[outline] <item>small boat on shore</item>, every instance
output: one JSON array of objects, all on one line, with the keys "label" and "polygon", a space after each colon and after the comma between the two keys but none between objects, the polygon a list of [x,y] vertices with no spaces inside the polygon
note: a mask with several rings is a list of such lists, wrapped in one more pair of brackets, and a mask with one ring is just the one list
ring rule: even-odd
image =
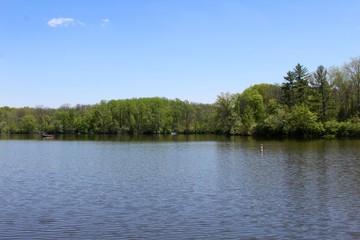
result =
[{"label": "small boat on shore", "polygon": [[53,134],[41,133],[41,137],[44,138],[52,138],[55,136]]}]

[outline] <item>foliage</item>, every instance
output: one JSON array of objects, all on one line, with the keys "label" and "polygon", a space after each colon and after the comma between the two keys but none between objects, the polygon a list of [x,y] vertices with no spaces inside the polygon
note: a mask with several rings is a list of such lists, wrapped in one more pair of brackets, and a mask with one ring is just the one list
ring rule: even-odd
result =
[{"label": "foliage", "polygon": [[294,105],[295,99],[295,75],[292,71],[288,71],[286,76],[284,76],[284,79],[287,81],[282,85],[281,90],[282,88],[282,102],[288,106],[288,107],[292,107]]},{"label": "foliage", "polygon": [[318,111],[320,116],[321,122],[325,122],[328,118],[327,116],[329,99],[330,97],[330,85],[327,78],[327,71],[321,64],[317,69],[315,73],[314,72],[313,77],[310,82],[311,85],[313,90],[313,95],[316,95],[313,99],[313,105],[315,105],[315,110],[317,110]]},{"label": "foliage", "polygon": [[284,136],[288,135],[289,130],[288,127],[288,119],[289,117],[285,110],[281,108],[277,108],[277,109],[272,110],[271,114],[269,114],[262,124],[258,126],[257,127],[255,131],[255,135],[266,136],[278,136],[276,137]]},{"label": "foliage", "polygon": [[319,133],[319,127],[317,124],[315,113],[314,115],[305,104],[300,104],[302,105],[295,105],[291,110],[289,114],[288,125],[289,127],[289,131],[290,135],[301,136],[305,136],[318,135]]},{"label": "foliage", "polygon": [[121,133],[126,134],[133,134],[137,133],[148,134],[169,133],[173,132],[184,133],[208,133],[213,131],[215,105],[190,103],[188,101],[174,100],[156,97],[154,98],[145,98],[104,101],[94,105],[78,105],[73,108],[67,105],[64,105],[57,109],[49,109],[41,107],[32,108],[14,108],[4,107],[0,108],[0,133],[23,133],[48,132],[64,134],[71,133],[76,133],[117,134]]},{"label": "foliage", "polygon": [[263,83],[261,84],[257,84],[245,90],[251,90],[249,89],[255,90],[262,96],[263,100],[263,104],[265,105],[269,104],[269,103],[271,100],[279,102],[281,101],[282,91],[281,87],[278,85]]},{"label": "foliage", "polygon": [[236,127],[238,123],[239,118],[235,111],[234,112],[235,106],[236,96],[229,93],[221,93],[217,98],[215,105],[216,112],[215,119],[216,124],[215,131],[221,133],[228,134],[236,132]]},{"label": "foliage", "polygon": [[321,137],[360,137],[360,58],[354,58],[349,62],[340,67],[332,67],[328,69],[321,65],[311,74],[304,65],[298,64],[291,70],[287,72],[281,85],[263,83],[251,86],[239,94],[221,93],[214,104],[193,103],[177,99],[173,100],[159,97],[124,99],[105,101],[92,105],[78,105],[74,107],[64,105],[56,109],[46,108],[41,106],[20,108],[0,107],[0,133],[37,133],[44,132],[65,134],[70,133],[93,134],[168,134],[174,132],[186,134],[202,134],[211,133],[268,136]]},{"label": "foliage", "polygon": [[257,89],[253,87],[246,89],[243,93],[238,95],[236,105],[237,114],[240,118],[241,126],[240,124],[239,133],[243,135],[252,135],[257,124],[262,122],[264,118],[264,114],[265,110],[262,95],[260,95]]}]

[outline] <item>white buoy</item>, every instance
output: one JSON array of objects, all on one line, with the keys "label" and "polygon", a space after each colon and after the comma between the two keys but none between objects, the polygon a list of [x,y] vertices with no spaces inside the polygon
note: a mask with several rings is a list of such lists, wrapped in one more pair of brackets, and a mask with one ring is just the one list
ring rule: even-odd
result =
[{"label": "white buoy", "polygon": [[264,149],[263,144],[260,144],[260,153],[263,154],[264,153]]}]

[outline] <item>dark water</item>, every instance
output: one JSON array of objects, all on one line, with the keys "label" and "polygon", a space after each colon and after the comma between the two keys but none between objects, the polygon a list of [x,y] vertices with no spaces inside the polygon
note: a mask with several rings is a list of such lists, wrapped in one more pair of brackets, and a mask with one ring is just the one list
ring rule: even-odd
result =
[{"label": "dark water", "polygon": [[[360,239],[360,140],[274,141],[261,141],[248,138],[237,138],[189,136],[145,137],[105,137],[57,136],[52,140],[42,140],[36,137],[19,137],[13,141],[4,136],[0,142],[0,239],[174,239]],[[264,144],[265,152],[260,155],[259,148],[260,143]]]}]

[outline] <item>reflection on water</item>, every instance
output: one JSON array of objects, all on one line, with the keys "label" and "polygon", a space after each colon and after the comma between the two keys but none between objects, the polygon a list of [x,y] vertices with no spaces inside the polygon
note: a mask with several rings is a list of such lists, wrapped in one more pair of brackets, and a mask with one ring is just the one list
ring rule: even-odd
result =
[{"label": "reflection on water", "polygon": [[[360,238],[360,152],[358,148],[360,141],[356,140],[281,141],[257,140],[251,138],[202,136],[135,136],[131,138],[123,136],[72,136],[62,140],[57,136],[54,140],[48,141],[34,138],[27,140],[0,140],[0,239],[116,239],[121,238],[182,239],[257,238],[322,239]],[[260,154],[259,145],[264,143],[264,155]]]},{"label": "reflection on water", "polygon": [[229,136],[217,135],[185,135],[181,134],[171,135],[161,135],[163,134],[156,135],[148,134],[150,135],[142,134],[136,134],[132,135],[124,134],[103,135],[99,134],[60,134],[54,135],[54,138],[48,139],[42,138],[40,134],[0,134],[0,140],[54,140],[77,141],[111,141],[134,142],[157,142],[180,141],[233,141],[234,137]]}]

